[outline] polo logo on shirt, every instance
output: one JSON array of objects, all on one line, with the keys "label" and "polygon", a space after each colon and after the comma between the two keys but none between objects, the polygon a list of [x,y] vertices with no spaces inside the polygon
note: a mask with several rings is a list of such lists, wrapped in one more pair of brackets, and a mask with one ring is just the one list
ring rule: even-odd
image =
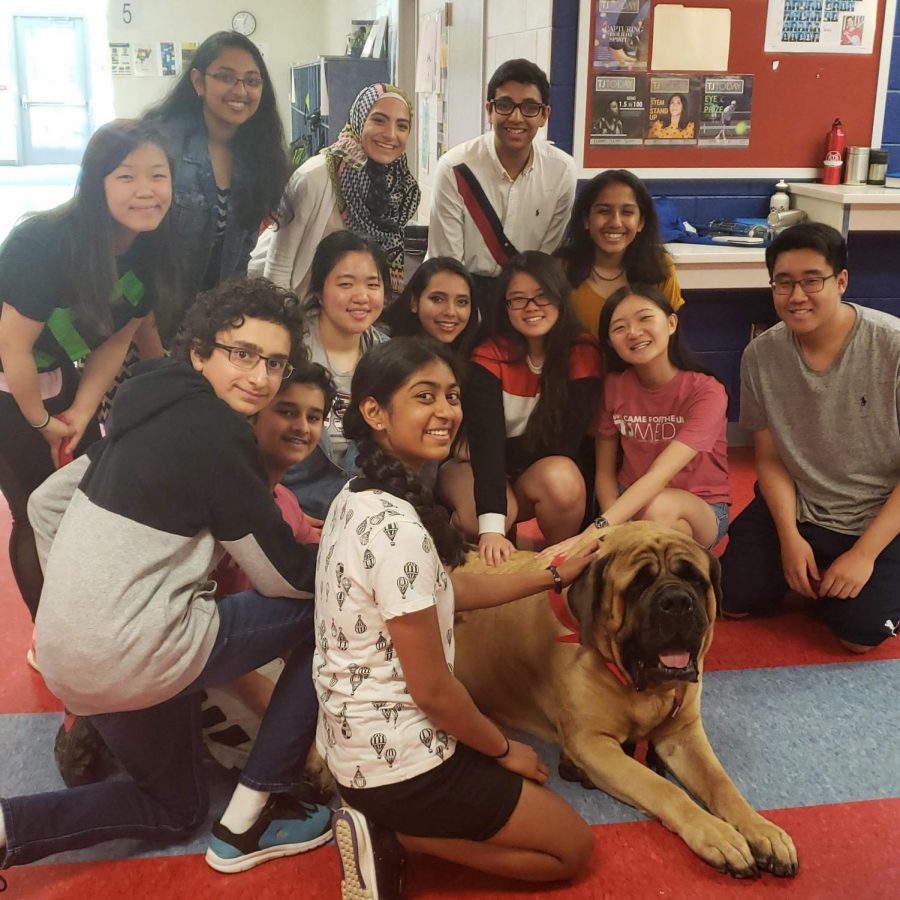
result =
[{"label": "polo logo on shirt", "polygon": [[614,425],[622,436],[638,441],[652,443],[673,440],[678,430],[676,426],[684,424],[685,420],[682,415],[657,416],[614,414],[613,419]]}]

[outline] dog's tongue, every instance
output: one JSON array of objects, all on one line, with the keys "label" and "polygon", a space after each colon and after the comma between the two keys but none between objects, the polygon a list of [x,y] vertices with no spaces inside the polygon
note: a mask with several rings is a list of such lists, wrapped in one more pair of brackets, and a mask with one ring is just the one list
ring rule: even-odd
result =
[{"label": "dog's tongue", "polygon": [[669,668],[685,668],[689,665],[690,659],[690,654],[686,651],[674,652],[660,653],[659,660],[662,665]]}]

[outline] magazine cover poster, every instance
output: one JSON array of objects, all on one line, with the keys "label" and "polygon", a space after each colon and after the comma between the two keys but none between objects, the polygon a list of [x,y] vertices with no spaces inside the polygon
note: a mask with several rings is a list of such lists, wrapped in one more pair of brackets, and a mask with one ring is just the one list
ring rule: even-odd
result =
[{"label": "magazine cover poster", "polygon": [[590,146],[613,145],[638,145],[642,144],[646,118],[646,75],[631,75],[620,72],[608,72],[594,76],[593,83]]},{"label": "magazine cover poster", "polygon": [[702,77],[671,74],[649,75],[647,130],[645,144],[650,145],[696,145],[697,141],[699,113],[702,103]]},{"label": "magazine cover poster", "polygon": [[593,69],[630,69],[647,70],[650,0],[595,0],[595,8],[593,44]]},{"label": "magazine cover poster", "polygon": [[703,77],[703,91],[699,138],[699,145],[709,147],[745,147],[750,145],[751,123],[752,75],[709,75]]}]

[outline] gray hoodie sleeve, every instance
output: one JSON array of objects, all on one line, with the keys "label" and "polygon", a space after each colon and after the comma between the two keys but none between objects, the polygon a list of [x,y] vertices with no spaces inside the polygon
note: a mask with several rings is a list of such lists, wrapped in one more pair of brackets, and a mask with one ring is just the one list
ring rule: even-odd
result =
[{"label": "gray hoodie sleeve", "polygon": [[88,455],[83,455],[56,471],[41,484],[31,495],[28,501],[28,517],[34,532],[35,540],[42,571],[46,569],[46,562],[50,549],[63,517],[90,463]]}]

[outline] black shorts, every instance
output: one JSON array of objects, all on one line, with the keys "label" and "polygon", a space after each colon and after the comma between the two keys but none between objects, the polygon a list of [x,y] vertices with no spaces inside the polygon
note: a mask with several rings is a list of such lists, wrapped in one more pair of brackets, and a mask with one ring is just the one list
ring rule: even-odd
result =
[{"label": "black shorts", "polygon": [[410,836],[485,841],[494,836],[508,821],[519,800],[523,783],[523,777],[506,769],[494,760],[458,742],[455,752],[447,761],[424,773],[404,781],[371,788],[358,789],[338,785],[342,800],[372,821],[394,832]]}]

